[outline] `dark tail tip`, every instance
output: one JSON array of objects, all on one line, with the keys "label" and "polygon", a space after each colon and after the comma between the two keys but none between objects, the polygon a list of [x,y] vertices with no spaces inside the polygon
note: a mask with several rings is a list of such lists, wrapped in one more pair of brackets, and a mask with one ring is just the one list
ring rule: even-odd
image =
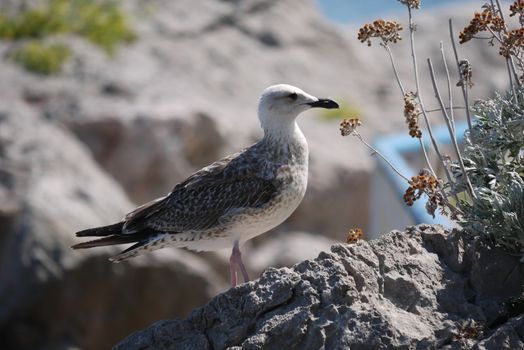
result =
[{"label": "dark tail tip", "polygon": [[79,249],[83,249],[92,247],[92,245],[89,245],[87,244],[91,242],[82,242],[84,243],[79,243],[71,246],[70,248],[74,249],[75,250]]},{"label": "dark tail tip", "polygon": [[114,245],[132,243],[139,241],[140,237],[132,235],[113,235],[104,237],[76,244],[70,247],[73,249],[83,249],[95,247]]},{"label": "dark tail tip", "polygon": [[77,232],[76,235],[78,237],[85,237],[108,236],[116,234],[121,234],[123,229],[124,221],[118,223],[106,226],[99,227],[93,228],[88,229]]}]

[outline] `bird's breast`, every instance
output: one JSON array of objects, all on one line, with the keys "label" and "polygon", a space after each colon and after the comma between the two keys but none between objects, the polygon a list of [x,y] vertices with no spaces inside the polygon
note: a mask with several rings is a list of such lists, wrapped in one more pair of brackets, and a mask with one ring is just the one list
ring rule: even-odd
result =
[{"label": "bird's breast", "polygon": [[275,201],[280,203],[282,212],[288,212],[286,218],[297,208],[305,194],[307,186],[308,174],[308,147],[305,138],[300,138],[294,142],[289,144],[286,151],[286,158],[278,169],[276,177],[280,186],[279,195],[276,196]]},{"label": "bird's breast", "polygon": [[307,164],[301,163],[299,164],[290,164],[282,165],[278,170],[276,180],[278,184],[278,192],[269,203],[262,208],[253,211],[246,215],[244,219],[244,226],[241,235],[241,240],[245,241],[270,230],[276,227],[282,223],[297,209],[305,194],[307,186]]},{"label": "bird's breast", "polygon": [[234,236],[238,237],[241,241],[245,241],[270,230],[284,222],[295,210],[299,205],[305,194],[307,186],[308,174],[308,149],[306,141],[301,132],[297,129],[299,133],[289,141],[278,144],[272,144],[269,142],[264,144],[266,155],[266,159],[270,159],[270,162],[266,164],[265,175],[270,180],[274,182],[277,188],[276,193],[270,201],[262,207],[250,209],[235,218],[235,222],[242,222],[242,224],[237,226],[233,229]]}]

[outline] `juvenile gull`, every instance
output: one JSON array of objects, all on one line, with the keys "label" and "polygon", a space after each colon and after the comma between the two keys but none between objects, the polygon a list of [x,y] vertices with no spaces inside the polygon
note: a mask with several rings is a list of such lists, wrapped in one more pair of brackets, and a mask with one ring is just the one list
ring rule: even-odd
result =
[{"label": "juvenile gull", "polygon": [[300,203],[306,191],[308,172],[308,147],[305,137],[296,123],[296,117],[302,112],[314,107],[331,109],[339,107],[333,100],[317,98],[292,85],[280,84],[266,88],[259,101],[258,116],[265,135],[262,139],[248,148],[219,160],[189,176],[186,180],[176,185],[168,195],[144,204],[125,216],[122,221],[111,225],[84,230],[76,233],[78,237],[103,237],[98,239],[74,245],[74,249],[129,243],[136,243],[112,258],[115,263],[145,252],[169,246],[181,247],[199,251],[216,250],[233,247],[230,259],[231,286],[237,285],[237,270],[241,271],[244,281],[248,281],[247,271],[242,261],[239,247],[248,240],[277,226],[290,216]]}]

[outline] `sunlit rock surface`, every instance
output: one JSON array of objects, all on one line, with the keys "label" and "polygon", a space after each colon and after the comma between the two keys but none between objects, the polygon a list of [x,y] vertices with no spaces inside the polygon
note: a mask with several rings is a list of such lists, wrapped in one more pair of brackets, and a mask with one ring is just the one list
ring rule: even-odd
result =
[{"label": "sunlit rock surface", "polygon": [[[448,232],[437,226],[421,225],[409,228],[405,232],[394,231],[377,240],[368,242],[362,241],[354,245],[338,244],[333,246],[330,252],[322,252],[316,259],[304,261],[290,268],[270,269],[257,280],[237,287],[217,296],[206,305],[193,311],[187,319],[160,321],[141,331],[134,333],[114,347],[119,350],[140,349],[384,349],[425,349],[429,348],[458,349],[468,348],[483,349],[519,349],[524,347],[523,287],[524,268],[518,259],[496,249],[490,248],[458,231]],[[520,302],[512,303],[514,296],[520,296]]]}]

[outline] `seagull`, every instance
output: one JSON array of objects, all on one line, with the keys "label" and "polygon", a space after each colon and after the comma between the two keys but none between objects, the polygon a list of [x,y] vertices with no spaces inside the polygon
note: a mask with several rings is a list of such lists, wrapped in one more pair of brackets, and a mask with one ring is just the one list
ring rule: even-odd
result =
[{"label": "seagull", "polygon": [[251,146],[217,161],[191,175],[184,181],[176,185],[170,193],[140,206],[126,215],[122,221],[111,225],[87,229],[76,233],[76,237],[102,237],[97,239],[73,245],[72,249],[79,249],[128,243],[136,243],[109,260],[119,262],[146,252],[170,246],[199,251],[210,251],[233,247],[230,259],[230,275],[232,288],[237,285],[237,274],[239,269],[245,282],[249,281],[248,273],[242,261],[240,247],[247,241],[280,225],[294,212],[305,195],[308,176],[308,144],[295,119],[299,114],[312,108],[334,109],[340,107],[333,100],[315,97],[292,85],[278,84],[265,89],[259,101],[258,116],[264,134],[263,138]]}]

